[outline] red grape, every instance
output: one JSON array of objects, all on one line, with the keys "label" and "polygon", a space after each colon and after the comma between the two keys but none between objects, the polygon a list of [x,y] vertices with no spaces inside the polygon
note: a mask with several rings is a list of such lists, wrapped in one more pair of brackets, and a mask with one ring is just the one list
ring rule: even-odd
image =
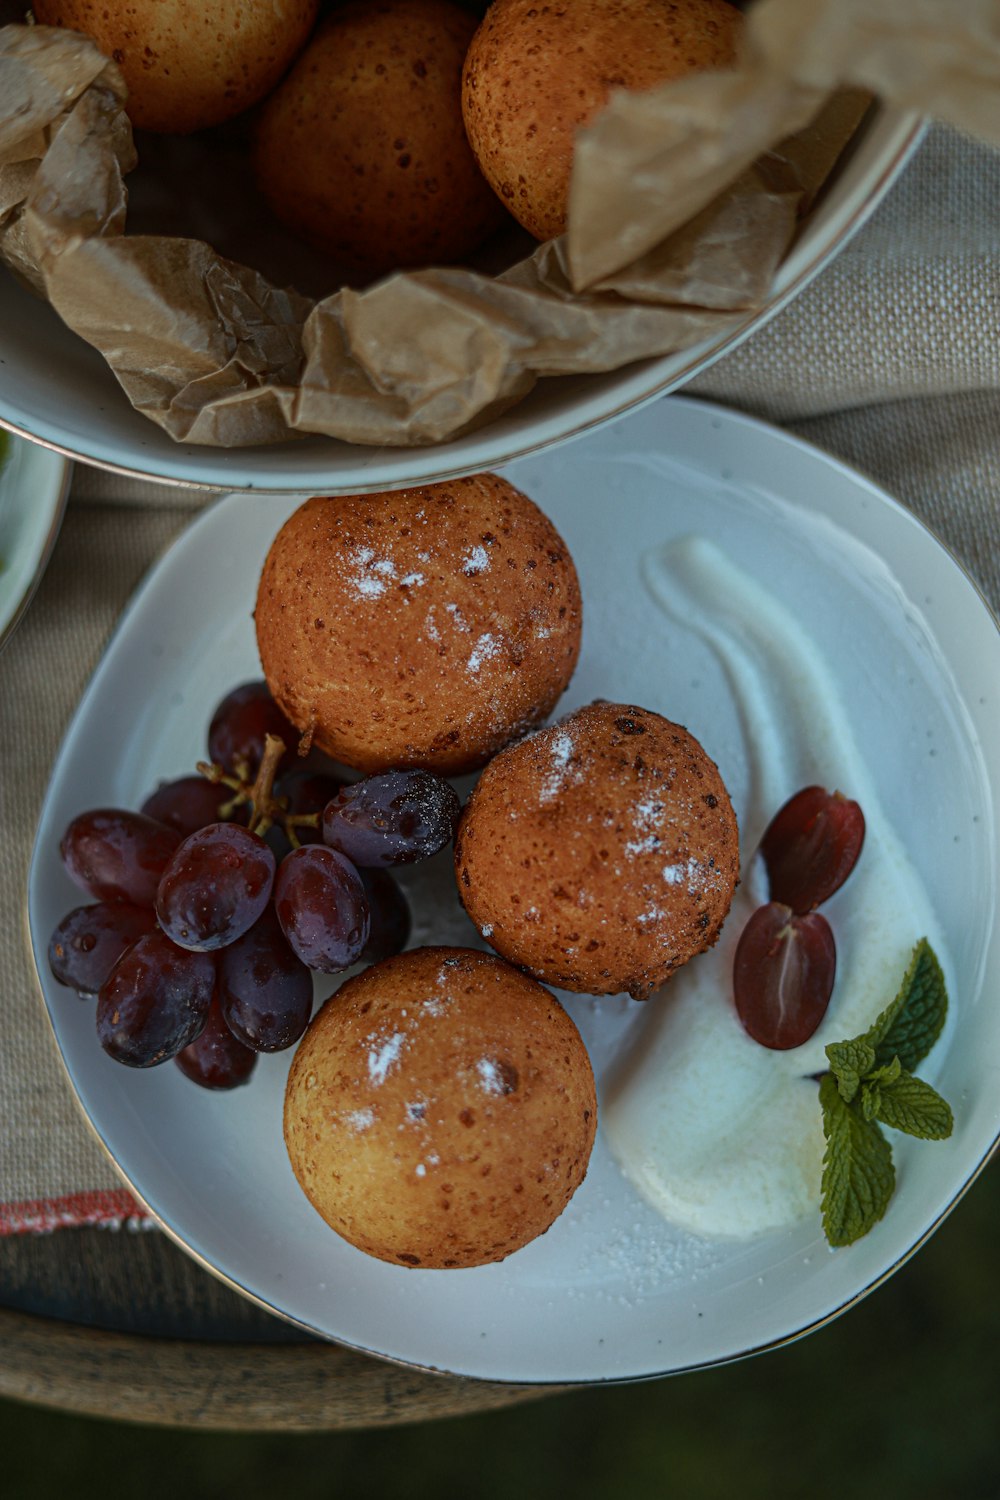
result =
[{"label": "red grape", "polygon": [[61,983],[75,989],[81,996],[90,997],[96,995],[123,953],[142,936],[156,929],[155,913],[151,909],[122,902],[108,902],[78,907],[67,915],[53,933],[48,950],[49,965],[55,978]]},{"label": "red grape", "polygon": [[[308,772],[297,772],[282,778],[279,789],[281,795],[288,798],[287,814],[291,816],[321,814],[326,806],[340,791],[341,783],[332,776]],[[323,841],[322,827],[296,826],[295,832],[300,844],[318,843]]]},{"label": "red grape", "polygon": [[174,945],[162,932],[156,931],[141,937],[124,953],[99,991],[96,1018],[99,1043],[115,1060],[134,1067],[150,1067],[169,1059],[196,1039],[205,1026],[215,985],[215,961],[206,954],[189,952]]},{"label": "red grape", "polygon": [[172,940],[184,948],[206,952],[221,948],[239,938],[259,918],[270,898],[275,872],[275,857],[261,837],[233,823],[214,823],[190,835],[179,846],[164,871],[156,895],[156,910],[161,927]]},{"label": "red grape", "polygon": [[237,769],[237,762],[244,762],[250,777],[254,775],[263,757],[266,737],[269,733],[280,738],[286,746],[286,753],[281,762],[283,766],[291,763],[299,734],[276,704],[265,682],[257,681],[241,685],[229,693],[217,706],[209,727],[208,746],[210,760],[230,771]]},{"label": "red grape", "polygon": [[310,971],[291,950],[273,910],[270,906],[249,931],[220,953],[218,961],[219,999],[224,1020],[236,1039],[256,1051],[272,1052],[284,1049],[298,1041],[305,1030],[312,1012],[313,986]]},{"label": "red grape", "polygon": [[457,794],[447,781],[422,770],[382,772],[343,787],[323,813],[323,840],[360,867],[381,867],[409,864],[433,855],[453,840],[461,808]]},{"label": "red grape", "polygon": [[835,981],[836,953],[833,932],[821,914],[797,915],[786,905],[772,901],[756,910],[741,934],[734,959],[734,998],[739,1019],[752,1039],[773,1050],[787,1050],[802,1045],[814,1034],[826,1014]]},{"label": "red grape", "polygon": [[142,804],[141,813],[178,830],[182,837],[220,820],[220,808],[233,798],[233,793],[229,788],[213,783],[198,774],[163,783]]},{"label": "red grape", "polygon": [[312,845],[295,851],[282,862],[275,883],[275,907],[280,924],[292,949],[309,968],[328,973],[338,973],[358,960],[369,938],[370,922],[367,897],[359,874],[345,857],[323,845]]},{"label": "red grape", "polygon": [[202,1087],[213,1090],[229,1090],[247,1082],[257,1060],[257,1054],[235,1037],[225,1022],[218,999],[212,1001],[206,1025],[198,1038],[175,1056],[174,1062],[190,1080]]},{"label": "red grape", "polygon": [[861,852],[865,835],[865,820],[860,806],[837,792],[830,794],[820,786],[809,786],[797,793],[775,815],[764,834],[760,848],[767,869],[770,899],[790,906],[797,913],[809,912],[826,900],[847,880]]},{"label": "red grape", "polygon": [[375,964],[404,950],[411,931],[411,914],[405,895],[391,875],[381,870],[361,869],[360,873],[368,901],[370,916],[370,936],[359,960],[364,963]]},{"label": "red grape", "polygon": [[180,841],[179,833],[142,814],[118,809],[95,809],[79,814],[67,827],[60,844],[60,853],[67,872],[76,884],[100,900],[122,900],[141,906],[153,906],[162,872]]}]

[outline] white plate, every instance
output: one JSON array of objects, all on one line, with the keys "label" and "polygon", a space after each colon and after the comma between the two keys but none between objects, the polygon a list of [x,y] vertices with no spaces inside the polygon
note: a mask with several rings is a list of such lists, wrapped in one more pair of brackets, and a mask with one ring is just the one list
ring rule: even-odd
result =
[{"label": "white plate", "polygon": [[0,650],[11,636],[31,600],[44,571],[59,532],[69,488],[71,465],[62,456],[12,434],[0,434],[0,448],[5,437],[7,450],[0,453]]},{"label": "white plate", "polygon": [[266,447],[227,449],[176,443],[130,405],[101,356],[64,326],[56,313],[0,271],[0,325],[3,329],[4,359],[0,360],[0,423],[72,456],[121,472],[228,490],[337,493],[372,491],[468,473],[492,467],[587,430],[688,381],[766,321],[809,283],[875,209],[921,137],[923,125],[916,115],[876,105],[856,137],[778,271],[764,307],[733,330],[667,357],[636,362],[609,373],[541,380],[525,400],[484,427],[448,442],[424,448],[383,448],[355,445],[320,437]]},{"label": "white plate", "polygon": [[[743,769],[732,761],[731,706],[707,659],[697,667],[640,585],[640,560],[649,549],[692,529],[712,535],[823,641],[886,810],[931,894],[946,940],[957,1020],[934,1074],[957,1111],[955,1136],[941,1145],[896,1141],[899,1188],[885,1220],[856,1247],[829,1253],[815,1221],[743,1244],[698,1241],[671,1229],[637,1198],[599,1138],[586,1182],[549,1233],[499,1265],[459,1272],[410,1271],[369,1259],[329,1232],[291,1177],[281,1137],[281,1099],[288,1057],[263,1058],[251,1085],[231,1096],[200,1093],[171,1066],[134,1073],[107,1060],[94,1041],[92,1012],[49,978],[44,958],[49,932],[80,897],[61,869],[56,848],[62,828],[77,811],[99,804],[136,805],[159,778],[186,772],[201,753],[209,711],[227,688],[258,671],[251,617],[258,567],[291,502],[239,496],[222,501],[191,527],[139,590],[83,700],[58,758],[41,820],[30,880],[30,921],[45,997],[63,1056],[84,1109],[129,1180],[171,1234],[205,1264],[267,1306],[328,1337],[399,1360],[493,1380],[570,1382],[648,1376],[728,1360],[793,1337],[843,1309],[900,1263],[940,1219],[986,1159],[999,1130],[1000,946],[995,930],[1000,637],[983,600],[948,554],[910,515],[864,480],[795,440],[744,418],[687,401],[668,400],[555,454],[513,464],[506,472],[552,516],[576,556],[585,600],[584,647],[564,708],[605,695],[649,705],[690,726],[717,758],[739,804]],[[626,1002],[563,997],[590,1045],[599,1074],[620,1027]],[[452,915],[429,921],[425,900],[415,939],[477,937],[453,904],[447,866],[438,858],[439,893]]]}]

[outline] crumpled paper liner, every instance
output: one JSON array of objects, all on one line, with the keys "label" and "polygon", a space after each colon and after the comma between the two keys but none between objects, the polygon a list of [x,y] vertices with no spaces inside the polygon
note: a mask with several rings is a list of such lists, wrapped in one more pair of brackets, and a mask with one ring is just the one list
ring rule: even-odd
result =
[{"label": "crumpled paper liner", "polygon": [[683,348],[744,321],[761,305],[806,209],[865,110],[867,95],[831,92],[851,82],[972,128],[1000,133],[995,91],[1000,72],[997,0],[963,0],[960,16],[942,0],[759,0],[749,15],[746,60],[735,71],[698,75],[643,95],[619,94],[581,137],[574,168],[568,233],[496,277],[457,267],[398,274],[362,292],[347,288],[314,302],[188,238],[124,234],[126,193],[122,180],[135,161],[119,72],[83,38],[71,32],[20,26],[0,28],[0,258],[52,303],[67,325],[103,353],[132,403],[177,440],[228,447],[273,442],[311,431],[366,445],[405,446],[434,443],[481,425],[526,395],[539,377],[604,371]]}]

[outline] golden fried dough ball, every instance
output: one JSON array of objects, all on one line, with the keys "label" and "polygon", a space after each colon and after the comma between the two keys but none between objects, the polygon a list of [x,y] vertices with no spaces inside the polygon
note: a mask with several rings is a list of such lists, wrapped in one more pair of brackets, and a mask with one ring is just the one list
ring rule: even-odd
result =
[{"label": "golden fried dough ball", "polygon": [[179,0],[34,0],[33,9],[37,22],[87,33],[120,67],[128,89],[126,110],[134,125],[151,131],[184,134],[220,123],[244,111],[272,90],[307,40],[317,15],[317,0]]},{"label": "golden fried dough ball", "polygon": [[284,1117],[285,1140],[296,1177],[314,1207],[335,1231],[364,1252],[401,1265],[428,1268],[468,1267],[500,1260],[548,1229],[584,1178],[596,1131],[596,1095],[589,1057],[573,1022],[548,991],[492,955],[456,948],[415,949],[376,965],[345,984],[316,1016],[298,1049],[287,1084]]},{"label": "golden fried dough ball", "polygon": [[453,261],[467,256],[506,220],[504,210],[480,172],[465,135],[460,98],[463,57],[476,25],[475,18],[451,0],[363,0],[339,6],[322,26],[285,81],[266,102],[259,122],[254,159],[258,185],[276,215],[299,235],[341,263],[379,273],[390,269]]},{"label": "golden fried dough ball", "polygon": [[575,0],[564,6],[539,5],[536,0],[494,0],[472,42],[464,67],[462,101],[467,134],[481,170],[511,213],[539,240],[551,238],[565,231],[575,133],[605,107],[614,88],[643,91],[692,72],[734,65],[742,29],[742,14],[724,0]]},{"label": "golden fried dough ball", "polygon": [[397,492],[311,499],[285,523],[268,553],[257,597],[256,626],[261,659],[270,690],[292,723],[335,759],[368,772],[397,767],[421,767],[446,775],[472,770],[549,714],[571,677],[580,648],[581,608],[579,585],[571,556],[555,528],[530,500],[502,478],[487,474]]},{"label": "golden fried dough ball", "polygon": [[484,771],[463,813],[455,848],[457,887],[468,914],[498,953],[544,981],[568,990],[597,994],[627,993],[643,999],[690,958],[715,944],[730,905],[739,874],[738,831],[733,809],[716,765],[687,730],[648,710],[622,704],[594,703],[500,754]]}]

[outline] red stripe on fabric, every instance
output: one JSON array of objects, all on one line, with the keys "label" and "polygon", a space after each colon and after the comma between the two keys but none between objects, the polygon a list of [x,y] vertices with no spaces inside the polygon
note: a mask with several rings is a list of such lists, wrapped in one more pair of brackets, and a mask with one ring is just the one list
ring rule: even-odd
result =
[{"label": "red stripe on fabric", "polygon": [[139,1220],[152,1223],[146,1211],[127,1189],[106,1191],[93,1191],[52,1198],[0,1204],[0,1236],[22,1233],[46,1233],[62,1228],[92,1226],[119,1227],[125,1220]]}]

